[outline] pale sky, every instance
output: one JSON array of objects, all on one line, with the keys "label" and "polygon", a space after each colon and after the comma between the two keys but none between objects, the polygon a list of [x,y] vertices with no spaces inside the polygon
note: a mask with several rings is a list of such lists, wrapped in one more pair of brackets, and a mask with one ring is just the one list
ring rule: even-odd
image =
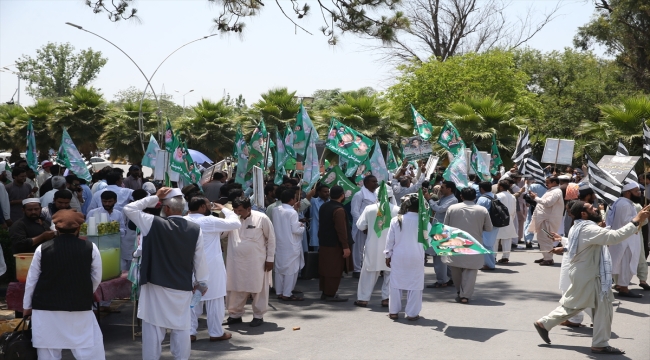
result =
[{"label": "pale sky", "polygon": [[[309,35],[300,31],[296,33],[293,24],[284,18],[273,1],[267,1],[260,15],[248,20],[243,39],[233,36],[217,36],[191,44],[171,56],[152,80],[155,91],[160,93],[163,83],[167,93],[175,95],[174,100],[182,106],[181,94],[195,90],[186,96],[186,105],[195,104],[202,97],[218,101],[226,91],[234,97],[242,93],[249,105],[258,100],[260,94],[273,87],[287,87],[301,96],[309,96],[317,89],[334,89],[352,90],[367,86],[382,90],[391,85],[395,74],[393,66],[380,62],[378,54],[364,49],[364,45],[373,45],[370,41],[346,34],[335,47],[328,46],[327,39],[319,31],[322,19],[316,5],[312,5],[312,14],[301,24],[315,35]],[[109,101],[117,91],[133,86],[144,90],[146,82],[135,66],[120,52],[110,44],[90,34],[69,26],[65,22],[75,23],[114,42],[135,60],[148,77],[166,56],[182,44],[211,33],[212,21],[219,13],[218,8],[210,6],[206,0],[139,0],[134,3],[142,22],[111,23],[104,14],[95,15],[81,0],[0,0],[0,68],[12,64],[23,54],[34,56],[37,49],[49,42],[70,43],[78,50],[91,47],[109,59],[92,85],[100,90]],[[586,0],[565,0],[557,18],[527,44],[531,47],[544,51],[561,50],[572,45],[572,39],[578,27],[586,23],[593,13],[593,3]],[[540,13],[556,4],[553,0],[514,0],[509,10],[512,14],[523,14],[531,5]],[[4,103],[10,99],[17,86],[17,76],[0,71],[0,101]],[[25,92],[25,81],[21,85],[21,104],[28,105],[34,102]]]}]

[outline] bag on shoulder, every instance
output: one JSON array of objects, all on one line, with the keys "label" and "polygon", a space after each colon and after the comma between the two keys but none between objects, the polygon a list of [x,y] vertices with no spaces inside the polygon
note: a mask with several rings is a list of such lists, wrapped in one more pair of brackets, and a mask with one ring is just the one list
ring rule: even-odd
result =
[{"label": "bag on shoulder", "polygon": [[0,360],[37,360],[37,351],[32,344],[32,339],[31,320],[26,330],[17,330],[25,327],[23,327],[25,320],[23,317],[23,319],[14,330],[13,332],[8,332],[0,336]]},{"label": "bag on shoulder", "polygon": [[510,218],[509,211],[506,205],[504,204],[498,199],[483,195],[483,197],[490,199],[491,205],[489,211],[488,210],[493,227],[503,227],[508,226],[510,222]]}]

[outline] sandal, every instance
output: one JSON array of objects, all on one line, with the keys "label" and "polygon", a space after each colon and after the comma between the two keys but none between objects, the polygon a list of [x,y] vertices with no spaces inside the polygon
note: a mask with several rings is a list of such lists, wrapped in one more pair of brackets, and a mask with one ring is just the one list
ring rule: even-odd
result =
[{"label": "sandal", "polygon": [[392,320],[398,320],[398,314],[389,314],[388,317]]},{"label": "sandal", "polygon": [[420,317],[421,316],[417,315],[414,317],[407,317],[407,320],[411,321],[415,321],[419,319]]},{"label": "sandal", "polygon": [[383,299],[381,302],[381,306],[384,307],[388,307],[389,305],[389,299]]},{"label": "sandal", "polygon": [[436,282],[434,283],[425,287],[430,288],[444,288],[448,286],[448,284],[446,283],[440,283]]},{"label": "sandal", "polygon": [[291,297],[287,297],[283,296],[279,298],[282,300],[287,301],[304,301],[304,298],[301,298],[294,295],[289,296]]},{"label": "sandal", "polygon": [[464,304],[468,304],[469,300],[468,298],[464,297],[457,296],[455,299],[456,302]]},{"label": "sandal", "polygon": [[644,289],[642,290],[649,291],[650,291],[650,285],[649,285],[646,283],[639,283],[639,286]]},{"label": "sandal", "polygon": [[617,348],[609,346],[607,346],[600,350],[592,348],[591,347],[591,352],[597,354],[605,354],[620,355],[625,354],[625,351],[623,351]]},{"label": "sandal", "polygon": [[568,321],[570,320],[563,321],[565,322],[560,323],[560,325],[569,327],[576,328],[584,327],[586,326],[579,323],[575,323]]},{"label": "sandal", "polygon": [[552,266],[554,265],[554,261],[552,260],[545,260],[541,262],[538,264],[541,266]]},{"label": "sandal", "polygon": [[354,305],[360,307],[367,307],[368,302],[366,301],[360,301],[358,300],[353,302]]},{"label": "sandal", "polygon": [[507,258],[503,258],[497,261],[499,263],[508,263],[509,261],[509,259]]}]

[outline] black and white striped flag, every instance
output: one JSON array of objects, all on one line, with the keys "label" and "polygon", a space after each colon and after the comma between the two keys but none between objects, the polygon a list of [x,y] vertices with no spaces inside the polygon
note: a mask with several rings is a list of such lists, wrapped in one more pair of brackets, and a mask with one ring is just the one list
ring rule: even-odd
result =
[{"label": "black and white striped flag", "polygon": [[519,137],[517,141],[516,147],[511,158],[515,163],[515,164],[520,165],[524,158],[526,158],[530,156],[532,152],[529,135],[527,126],[523,132],[520,132]]},{"label": "black and white striped flag", "polygon": [[545,175],[543,169],[538,161],[531,157],[526,157],[528,158],[524,158],[518,168],[519,173],[524,174],[530,174],[537,183],[544,185],[545,183]]},{"label": "black and white striped flag", "polygon": [[[629,156],[629,152],[628,151],[622,142],[619,140],[616,153],[616,156]],[[624,181],[625,184],[628,180],[630,180],[638,183],[638,176],[634,169],[633,168]]]},{"label": "black and white striped flag", "polygon": [[596,194],[598,198],[604,201],[609,205],[613,204],[620,196],[623,185],[611,175],[599,168],[599,167],[591,158],[588,154],[584,154],[587,161],[589,184]]},{"label": "black and white striped flag", "polygon": [[643,121],[643,159],[648,162],[650,162],[650,128]]}]

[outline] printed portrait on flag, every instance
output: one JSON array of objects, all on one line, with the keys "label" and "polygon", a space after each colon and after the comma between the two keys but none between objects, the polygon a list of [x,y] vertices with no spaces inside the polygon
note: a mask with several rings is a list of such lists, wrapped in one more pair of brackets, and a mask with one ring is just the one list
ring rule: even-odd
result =
[{"label": "printed portrait on flag", "polygon": [[403,138],[401,142],[402,146],[404,150],[404,159],[408,161],[423,159],[428,159],[432,152],[432,147],[430,142],[424,140],[419,136],[416,136],[408,138]]},{"label": "printed portrait on flag", "polygon": [[361,164],[368,155],[373,144],[371,139],[370,139],[353,129],[341,123],[335,119],[332,119],[326,142],[326,147],[333,152],[349,160],[354,164]]}]

